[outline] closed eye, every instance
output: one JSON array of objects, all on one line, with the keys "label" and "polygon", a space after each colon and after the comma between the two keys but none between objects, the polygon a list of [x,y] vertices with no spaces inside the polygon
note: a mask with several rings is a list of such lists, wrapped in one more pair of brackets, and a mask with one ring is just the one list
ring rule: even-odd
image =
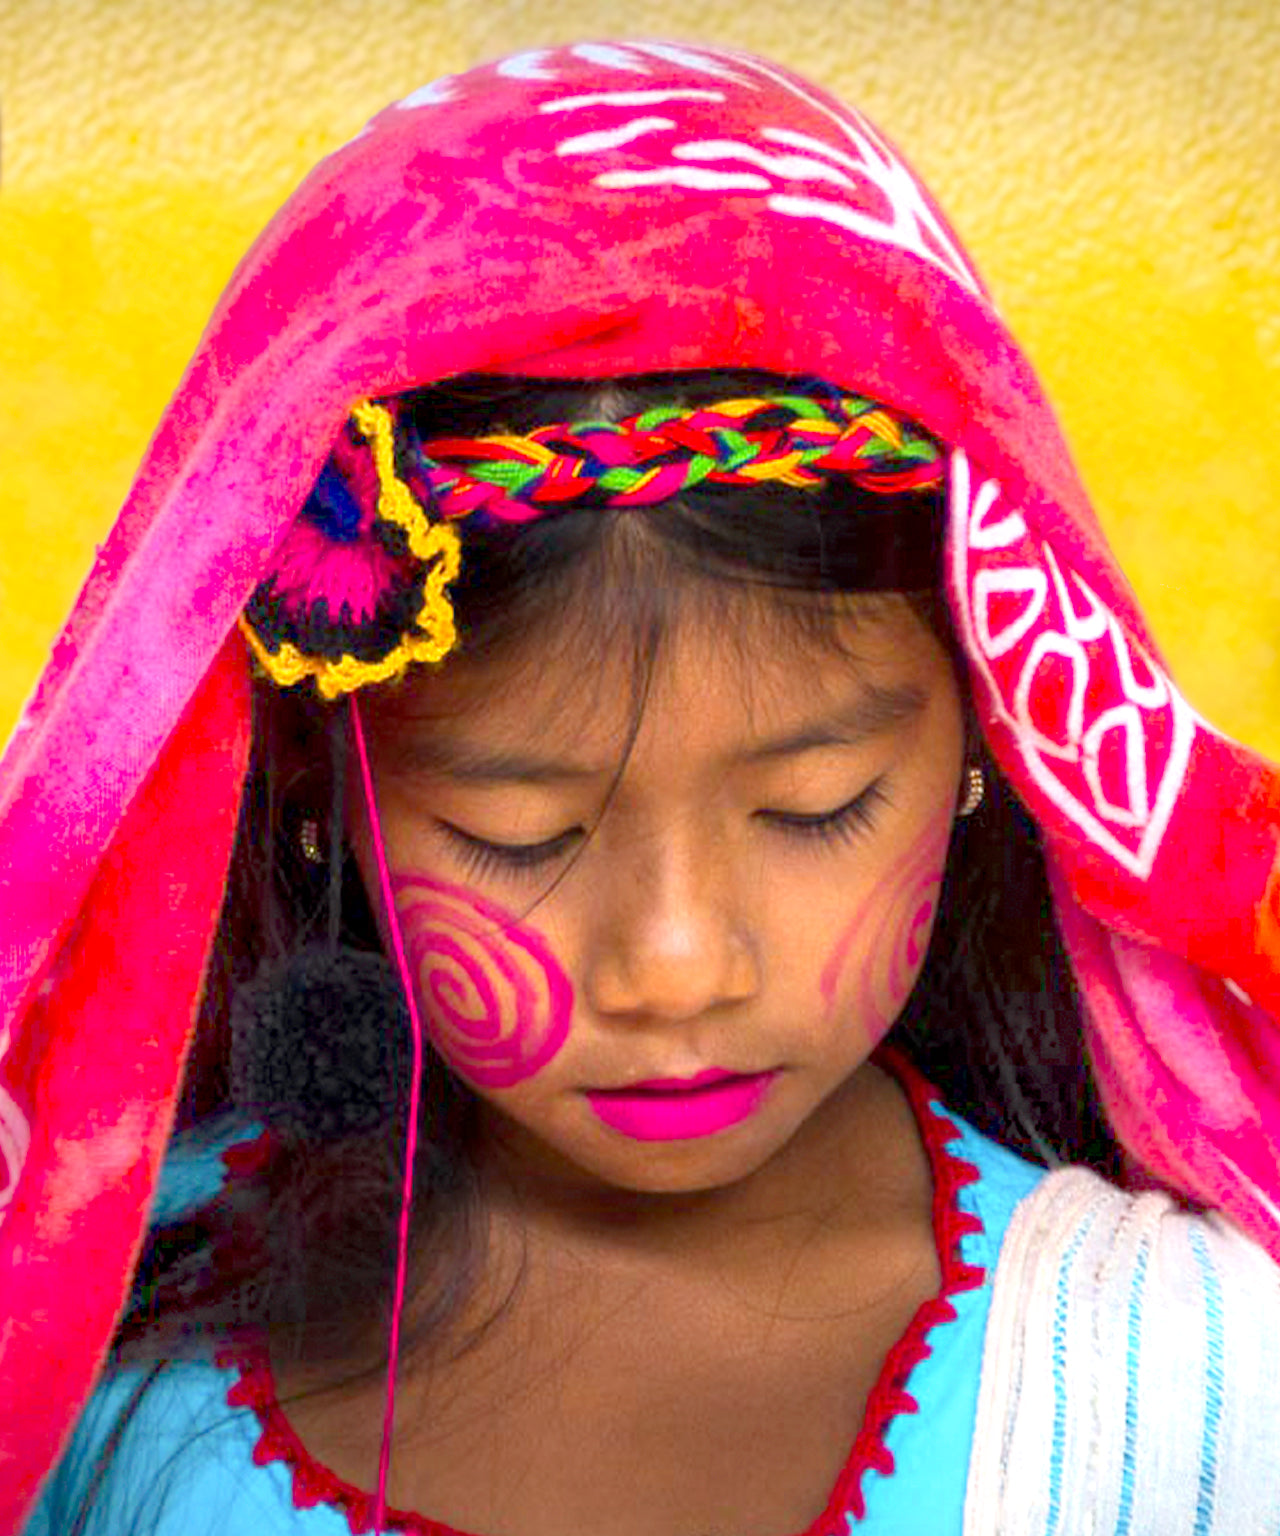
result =
[{"label": "closed eye", "polygon": [[[472,875],[531,873],[561,857],[584,835],[584,828],[576,825],[553,837],[533,843],[505,843],[479,837],[441,819],[438,824],[456,846],[463,869]],[[848,841],[870,830],[888,797],[883,779],[876,779],[850,800],[826,812],[812,814],[769,810],[755,812],[757,817],[782,833],[797,838],[830,842]]]},{"label": "closed eye", "polygon": [[533,843],[521,844],[502,843],[478,837],[448,822],[440,821],[439,825],[457,846],[461,863],[467,872],[479,875],[487,873],[519,873],[533,871],[551,862],[566,852],[583,833],[583,829],[575,825],[554,837]]},{"label": "closed eye", "polygon": [[787,835],[825,841],[847,841],[873,828],[881,807],[889,802],[884,780],[880,778],[873,781],[853,798],[828,812],[809,814],[764,810],[756,813],[760,818]]}]

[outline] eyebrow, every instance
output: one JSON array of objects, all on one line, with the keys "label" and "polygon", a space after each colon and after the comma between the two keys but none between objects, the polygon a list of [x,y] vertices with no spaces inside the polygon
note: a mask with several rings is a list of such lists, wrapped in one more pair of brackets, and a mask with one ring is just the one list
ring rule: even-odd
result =
[{"label": "eyebrow", "polygon": [[770,761],[824,748],[857,746],[887,733],[922,711],[929,699],[926,690],[912,683],[887,687],[868,683],[850,705],[803,725],[796,730],[751,746],[736,754],[738,760],[748,763]]},{"label": "eyebrow", "polygon": [[[437,773],[461,782],[477,784],[557,784],[599,780],[616,772],[616,764],[599,766],[488,747],[449,735],[422,735],[401,743],[392,752],[399,768]],[[890,731],[922,711],[928,700],[927,691],[912,683],[885,687],[867,683],[852,703],[779,736],[742,746],[728,755],[731,761],[747,764],[768,762],[830,747],[855,747]]]},{"label": "eyebrow", "polygon": [[436,773],[467,783],[516,783],[533,784],[577,782],[602,778],[609,770],[564,760],[546,759],[520,752],[484,747],[461,738],[442,736],[423,736],[397,746],[393,751],[396,765],[403,769]]}]

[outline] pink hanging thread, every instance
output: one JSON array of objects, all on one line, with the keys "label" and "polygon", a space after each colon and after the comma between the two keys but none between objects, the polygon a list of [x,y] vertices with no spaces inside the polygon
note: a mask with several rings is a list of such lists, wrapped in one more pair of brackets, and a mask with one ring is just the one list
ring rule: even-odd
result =
[{"label": "pink hanging thread", "polygon": [[385,1413],[379,1461],[374,1517],[375,1536],[383,1534],[386,1515],[386,1494],[391,1455],[401,1322],[406,1289],[407,1257],[423,1061],[423,1034],[395,906],[357,695],[349,694],[351,722],[360,766],[383,905],[392,942],[395,960],[408,1007],[412,1040],[412,1066],[394,1294],[389,1339]]}]

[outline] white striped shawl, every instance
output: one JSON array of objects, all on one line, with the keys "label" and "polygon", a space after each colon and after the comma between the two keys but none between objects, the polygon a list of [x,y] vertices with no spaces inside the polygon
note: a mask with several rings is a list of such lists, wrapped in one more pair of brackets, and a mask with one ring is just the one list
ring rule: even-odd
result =
[{"label": "white striped shawl", "polygon": [[1124,1194],[1087,1170],[1067,1169],[1049,1175],[1015,1211],[996,1268],[966,1502],[964,1536],[1280,1536],[1280,1267],[1222,1217],[1186,1214],[1164,1193]]}]

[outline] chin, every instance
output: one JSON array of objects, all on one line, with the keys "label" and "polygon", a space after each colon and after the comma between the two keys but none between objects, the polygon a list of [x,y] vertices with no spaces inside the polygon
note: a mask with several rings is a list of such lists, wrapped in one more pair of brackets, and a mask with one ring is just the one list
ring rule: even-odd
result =
[{"label": "chin", "polygon": [[537,1179],[539,1171],[560,1186],[588,1185],[646,1196],[689,1196],[730,1188],[756,1175],[789,1143],[796,1127],[789,1123],[779,1125],[779,1116],[751,1114],[743,1121],[715,1131],[692,1135],[627,1135],[600,1122],[590,1110],[579,1104],[572,1113],[540,1126],[536,1121],[499,1113],[493,1122],[509,1170],[522,1166]]},{"label": "chin", "polygon": [[600,1170],[597,1177],[611,1188],[631,1193],[655,1196],[699,1195],[729,1188],[751,1177],[762,1164],[757,1163],[747,1167],[739,1166],[732,1171],[689,1170],[685,1171],[648,1169]]},{"label": "chin", "polygon": [[751,1178],[770,1162],[788,1138],[764,1137],[754,1128],[686,1139],[614,1142],[605,1153],[583,1149],[577,1164],[584,1171],[614,1188],[647,1195],[695,1195],[731,1187]]}]

